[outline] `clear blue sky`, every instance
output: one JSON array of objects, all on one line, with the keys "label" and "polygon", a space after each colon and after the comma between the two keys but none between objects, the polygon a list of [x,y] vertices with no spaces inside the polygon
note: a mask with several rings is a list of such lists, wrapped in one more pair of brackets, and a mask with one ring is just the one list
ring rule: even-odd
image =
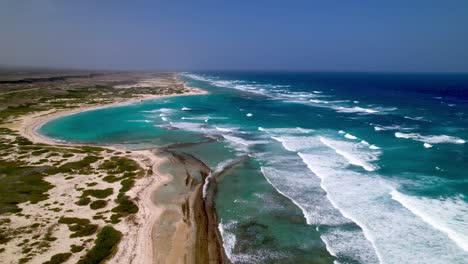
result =
[{"label": "clear blue sky", "polygon": [[468,1],[432,0],[355,1],[351,0],[295,1],[259,1],[249,0],[218,1],[168,0],[164,1],[56,0],[0,0],[0,64],[65,67],[148,70],[270,70],[333,71],[421,71],[468,72]]}]

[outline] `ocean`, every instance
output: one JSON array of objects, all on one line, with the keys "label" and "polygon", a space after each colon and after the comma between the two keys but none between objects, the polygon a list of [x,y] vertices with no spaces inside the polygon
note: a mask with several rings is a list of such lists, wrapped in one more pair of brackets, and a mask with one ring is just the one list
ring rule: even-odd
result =
[{"label": "ocean", "polygon": [[188,85],[210,91],[205,95],[163,98],[130,105],[94,110],[56,119],[42,126],[40,132],[51,138],[74,142],[123,145],[131,150],[180,143],[197,143],[177,149],[198,157],[215,171],[224,172],[219,180],[216,207],[225,250],[232,263],[468,263],[468,75],[452,74],[342,73],[240,72],[204,72],[181,74]]}]

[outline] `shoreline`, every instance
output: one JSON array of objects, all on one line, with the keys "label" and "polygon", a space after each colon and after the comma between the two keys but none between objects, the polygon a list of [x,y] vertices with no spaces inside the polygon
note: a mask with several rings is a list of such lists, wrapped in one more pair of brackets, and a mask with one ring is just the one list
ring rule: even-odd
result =
[{"label": "shoreline", "polygon": [[[59,110],[53,109],[20,117],[3,126],[17,130],[20,134],[35,143],[66,146],[83,145],[97,146],[118,151],[125,152],[143,168],[152,170],[153,175],[139,178],[132,189],[126,193],[138,206],[139,212],[114,226],[124,234],[112,259],[112,263],[155,263],[155,252],[159,247],[155,244],[154,231],[158,220],[162,218],[165,208],[157,205],[151,200],[154,192],[173,180],[172,176],[160,172],[158,168],[165,160],[149,150],[137,150],[129,151],[124,148],[113,145],[85,144],[61,141],[46,137],[38,132],[42,125],[52,120],[79,113],[112,107],[130,105],[145,101],[170,97],[208,94],[207,92],[197,88],[188,87],[184,85],[189,92],[182,94],[156,95],[145,95],[127,100],[119,100],[112,103],[88,106],[81,106],[77,108],[66,110]],[[183,230],[185,237],[192,237],[195,241],[200,237],[199,232],[208,233],[208,226],[206,226],[206,217],[211,218],[205,214],[198,219],[194,218],[196,224],[190,229]],[[201,191],[204,181],[200,187],[189,193],[191,200],[189,209],[195,212],[200,209],[200,203],[204,204]],[[194,255],[193,260],[199,259],[200,240],[196,243],[187,243]],[[203,248],[213,248],[213,242],[209,241],[206,236],[201,235]],[[203,257],[209,258],[211,263],[225,263],[226,259],[222,257],[214,258],[208,255]],[[177,259],[181,260],[185,258],[187,253],[180,250],[175,252]],[[223,244],[218,242],[216,246],[220,251],[224,252]],[[176,248],[178,242],[175,238],[171,244]]]}]

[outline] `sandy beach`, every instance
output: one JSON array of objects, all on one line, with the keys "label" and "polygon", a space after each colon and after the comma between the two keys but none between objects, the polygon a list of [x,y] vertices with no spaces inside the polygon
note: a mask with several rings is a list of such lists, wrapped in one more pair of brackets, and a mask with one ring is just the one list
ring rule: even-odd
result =
[{"label": "sandy beach", "polygon": [[[138,178],[132,189],[126,193],[137,205],[139,209],[138,213],[127,218],[114,226],[123,234],[116,253],[108,263],[224,263],[223,254],[218,253],[216,257],[209,256],[208,247],[213,252],[213,246],[208,245],[208,235],[206,215],[201,191],[204,183],[204,179],[195,183],[191,183],[184,194],[171,197],[168,203],[153,202],[153,193],[162,188],[169,182],[177,180],[172,176],[166,173],[161,173],[158,169],[161,164],[169,160],[167,155],[158,155],[156,151],[147,150],[131,151],[114,146],[101,146],[115,151],[124,152],[126,156],[136,161],[146,171],[151,170],[154,175]],[[89,106],[82,106],[78,108],[63,111],[51,110],[22,116],[13,122],[3,126],[18,131],[23,136],[35,143],[66,146],[71,146],[76,144],[53,140],[38,133],[38,129],[45,123],[51,120],[72,114],[104,108],[132,104],[154,99],[173,96],[183,96],[203,94],[207,92],[194,88],[188,88],[189,92],[183,94],[165,95],[144,95],[128,100],[124,100],[108,104]],[[221,252],[221,243],[218,235],[215,252]],[[49,192],[52,200],[60,198],[51,195],[61,192]],[[209,168],[205,168],[205,178],[209,172]],[[189,217],[185,210],[194,212]]]}]

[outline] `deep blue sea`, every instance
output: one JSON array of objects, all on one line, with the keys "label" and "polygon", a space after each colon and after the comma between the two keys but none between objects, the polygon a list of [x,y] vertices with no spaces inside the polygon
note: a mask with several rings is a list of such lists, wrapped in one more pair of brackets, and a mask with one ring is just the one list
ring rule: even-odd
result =
[{"label": "deep blue sea", "polygon": [[207,95],[164,98],[131,105],[96,110],[56,119],[42,126],[40,132],[55,139],[77,142],[116,144],[135,149],[179,143],[207,142],[178,150],[196,155],[214,170],[220,170],[232,160],[245,156],[242,162],[224,174],[219,183],[216,205],[225,250],[233,263],[468,263],[468,75],[430,74],[324,73],[286,73],[206,72],[202,73],[182,73],[182,77],[189,85],[209,91]]}]

